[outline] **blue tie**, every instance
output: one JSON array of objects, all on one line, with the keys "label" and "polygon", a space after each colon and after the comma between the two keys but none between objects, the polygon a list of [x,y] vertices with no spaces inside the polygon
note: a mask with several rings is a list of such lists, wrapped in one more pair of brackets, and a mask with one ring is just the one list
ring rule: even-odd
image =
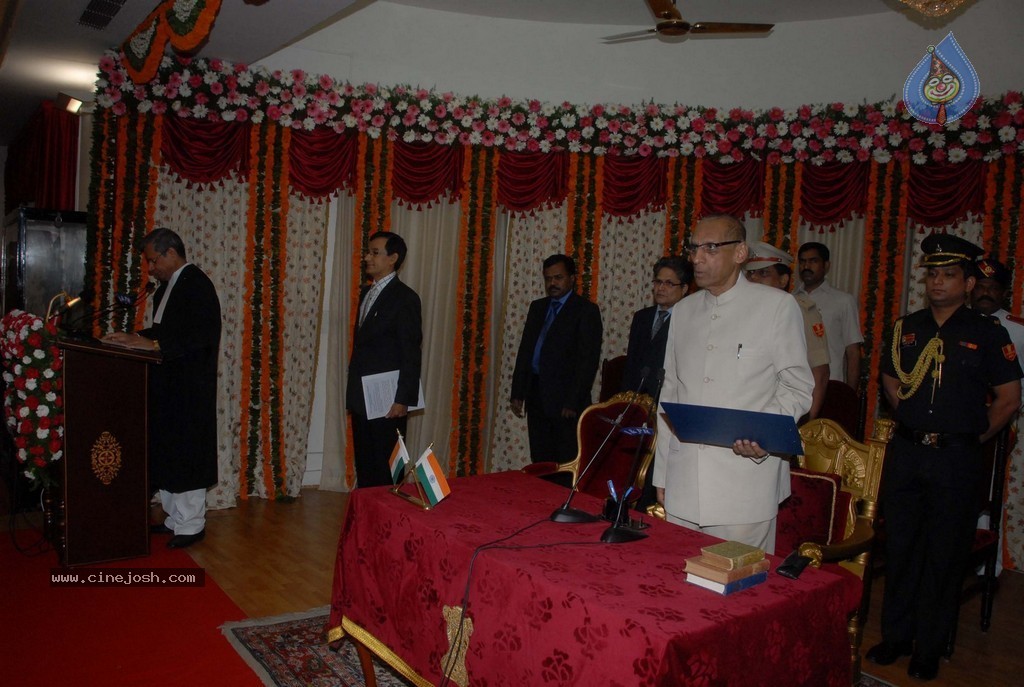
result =
[{"label": "blue tie", "polygon": [[534,373],[539,374],[539,369],[541,350],[547,334],[562,304],[559,301],[553,300],[550,303],[547,315],[537,340],[533,354],[532,363],[532,369]]},{"label": "blue tie", "polygon": [[669,311],[665,310],[657,311],[651,334],[652,339],[656,337],[658,333],[665,323],[669,315]]}]

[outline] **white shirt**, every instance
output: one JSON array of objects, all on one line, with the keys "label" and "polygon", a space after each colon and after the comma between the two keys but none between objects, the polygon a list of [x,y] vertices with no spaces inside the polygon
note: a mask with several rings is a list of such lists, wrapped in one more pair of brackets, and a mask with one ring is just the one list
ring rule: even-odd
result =
[{"label": "white shirt", "polygon": [[[774,413],[799,418],[809,409],[814,382],[808,363],[801,310],[795,298],[782,290],[751,283],[741,276],[736,284],[717,298],[705,289],[677,303],[669,320],[662,401]],[[663,415],[659,413],[653,485],[664,488],[667,514],[702,526],[756,523],[775,518],[779,502],[789,496],[789,464],[775,456],[760,464],[733,453],[732,448],[682,443],[672,433]]]},{"label": "white shirt", "polygon": [[[1024,356],[1024,326],[1020,322],[1014,321],[1021,318],[1007,319],[1011,317],[1009,312],[1004,309],[1000,309],[991,314],[991,316],[999,319],[1000,322],[1007,331],[1014,346],[1019,360],[1022,360],[1021,356]],[[1024,405],[1024,385],[1022,385],[1022,405]]]},{"label": "white shirt", "polygon": [[847,346],[863,342],[858,308],[855,298],[850,294],[832,287],[826,279],[809,293],[802,284],[795,290],[794,294],[805,294],[813,300],[820,310],[824,323],[828,341],[830,362],[830,378],[846,382],[856,387],[858,380],[846,380],[845,355]]},{"label": "white shirt", "polygon": [[361,326],[383,288],[396,276],[397,272],[392,272],[374,283],[369,289],[365,297],[360,311],[359,324]]}]

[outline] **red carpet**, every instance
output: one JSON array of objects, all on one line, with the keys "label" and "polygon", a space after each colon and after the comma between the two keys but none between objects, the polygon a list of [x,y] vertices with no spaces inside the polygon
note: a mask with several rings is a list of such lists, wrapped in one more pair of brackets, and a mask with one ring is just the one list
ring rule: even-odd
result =
[{"label": "red carpet", "polygon": [[[15,550],[7,531],[0,535],[0,623],[4,629],[0,647],[0,682],[27,686],[76,685],[257,685],[262,683],[220,634],[219,625],[247,617],[208,575],[202,587],[85,586],[51,587],[50,571],[59,565],[54,551],[28,558]],[[150,557],[99,565],[104,568],[199,568],[186,552],[165,548],[166,537],[153,537]],[[39,537],[34,531],[18,531],[18,542],[24,547]]]}]

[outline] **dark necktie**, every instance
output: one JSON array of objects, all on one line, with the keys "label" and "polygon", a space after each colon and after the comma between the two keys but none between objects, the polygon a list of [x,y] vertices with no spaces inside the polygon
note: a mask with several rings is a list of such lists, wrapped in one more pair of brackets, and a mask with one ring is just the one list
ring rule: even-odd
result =
[{"label": "dark necktie", "polygon": [[651,334],[651,339],[655,338],[660,330],[666,322],[669,316],[669,311],[665,310],[661,310],[657,312],[654,322]]},{"label": "dark necktie", "polygon": [[539,367],[541,350],[547,334],[562,305],[559,301],[553,300],[550,303],[546,318],[538,337],[533,354],[532,363],[533,372],[539,374]]}]

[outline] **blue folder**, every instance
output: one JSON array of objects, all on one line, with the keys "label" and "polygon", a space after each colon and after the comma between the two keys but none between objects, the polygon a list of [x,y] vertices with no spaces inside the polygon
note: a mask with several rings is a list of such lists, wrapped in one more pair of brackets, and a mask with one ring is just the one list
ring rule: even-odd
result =
[{"label": "blue folder", "polygon": [[677,438],[684,442],[730,447],[739,439],[746,439],[757,442],[761,448],[771,453],[799,455],[803,454],[803,445],[794,418],[785,415],[696,405],[662,402],[661,406]]}]

